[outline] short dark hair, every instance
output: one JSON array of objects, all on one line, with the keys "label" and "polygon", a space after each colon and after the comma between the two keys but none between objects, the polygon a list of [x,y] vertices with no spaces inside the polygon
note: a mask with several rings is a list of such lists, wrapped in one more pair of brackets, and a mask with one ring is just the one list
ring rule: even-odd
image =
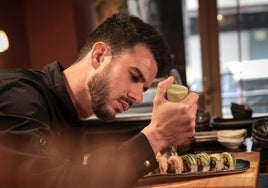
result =
[{"label": "short dark hair", "polygon": [[78,60],[82,59],[91,49],[95,42],[102,41],[108,44],[111,49],[112,55],[117,55],[123,50],[128,49],[132,49],[135,45],[140,44],[144,44],[150,49],[154,56],[157,62],[158,66],[158,74],[161,69],[161,73],[168,71],[169,67],[171,63],[171,58],[169,50],[167,45],[164,41],[159,32],[149,24],[146,23],[137,17],[126,13],[117,13],[108,18],[93,31],[91,32],[87,41],[81,50],[79,55]]}]

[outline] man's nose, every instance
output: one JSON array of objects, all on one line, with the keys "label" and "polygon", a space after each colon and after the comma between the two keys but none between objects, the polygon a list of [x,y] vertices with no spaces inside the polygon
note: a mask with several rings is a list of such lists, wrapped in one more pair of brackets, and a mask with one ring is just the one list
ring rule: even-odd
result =
[{"label": "man's nose", "polygon": [[128,94],[128,98],[129,97],[132,99],[135,104],[139,104],[142,103],[143,99],[143,84],[141,83],[134,83],[136,84],[132,84],[130,88],[130,90]]}]

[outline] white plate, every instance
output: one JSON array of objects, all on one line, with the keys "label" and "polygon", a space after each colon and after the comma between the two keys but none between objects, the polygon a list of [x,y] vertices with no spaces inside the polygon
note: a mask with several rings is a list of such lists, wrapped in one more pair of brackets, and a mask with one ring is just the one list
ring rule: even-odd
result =
[{"label": "white plate", "polygon": [[222,130],[218,131],[217,135],[221,137],[230,138],[240,138],[246,134],[247,132],[247,130],[245,129],[237,129],[235,130]]},{"label": "white plate", "polygon": [[196,142],[201,142],[212,141],[216,141],[217,139],[217,131],[205,131],[203,132],[196,132],[194,137]]}]

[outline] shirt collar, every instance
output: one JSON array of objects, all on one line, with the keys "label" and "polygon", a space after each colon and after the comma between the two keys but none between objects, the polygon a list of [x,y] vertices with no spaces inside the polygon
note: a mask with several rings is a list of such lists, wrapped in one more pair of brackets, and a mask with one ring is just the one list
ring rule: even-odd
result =
[{"label": "shirt collar", "polygon": [[60,108],[64,111],[65,118],[68,118],[71,122],[75,121],[75,122],[79,121],[77,112],[76,111],[66,87],[63,78],[63,71],[64,69],[58,61],[55,61],[50,64],[47,65],[43,68],[42,72],[46,75],[49,87],[51,88],[51,90],[57,99],[58,103],[60,103],[56,105],[61,107]]}]

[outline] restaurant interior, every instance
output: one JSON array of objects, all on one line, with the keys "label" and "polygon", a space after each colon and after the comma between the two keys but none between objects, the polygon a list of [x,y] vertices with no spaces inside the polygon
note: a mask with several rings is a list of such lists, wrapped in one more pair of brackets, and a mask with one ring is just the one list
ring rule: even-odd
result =
[{"label": "restaurant interior", "polygon": [[[15,68],[24,68],[39,69],[51,62],[57,60],[66,68],[76,60],[76,56],[86,40],[88,34],[103,20],[119,10],[138,16],[146,22],[152,24],[163,36],[168,43],[172,54],[172,65],[169,72],[159,72],[151,88],[144,93],[144,102],[140,105],[134,105],[132,109],[118,115],[114,122],[103,122],[94,117],[85,120],[85,148],[89,151],[107,144],[120,144],[139,132],[150,122],[153,99],[155,94],[158,81],[166,75],[174,75],[178,82],[188,87],[191,91],[199,93],[200,97],[196,120],[196,132],[193,139],[178,148],[178,153],[182,155],[187,153],[206,152],[211,153],[227,151],[237,153],[240,158],[251,160],[247,155],[256,154],[247,172],[242,172],[233,178],[241,178],[241,184],[233,187],[267,187],[268,169],[268,55],[268,3],[264,0],[205,0],[117,0],[48,0],[44,1],[26,0],[8,0],[0,2],[0,69]],[[195,180],[191,179],[181,180],[174,178],[169,178],[163,187],[190,186],[203,185],[201,181],[210,181],[209,178]],[[141,181],[137,187],[161,187],[161,183],[149,181]],[[205,184],[210,188],[216,185]],[[236,131],[241,135],[236,138]],[[248,177],[250,182],[243,182]],[[175,184],[178,180],[182,184]],[[189,184],[192,180],[194,184]]]}]

